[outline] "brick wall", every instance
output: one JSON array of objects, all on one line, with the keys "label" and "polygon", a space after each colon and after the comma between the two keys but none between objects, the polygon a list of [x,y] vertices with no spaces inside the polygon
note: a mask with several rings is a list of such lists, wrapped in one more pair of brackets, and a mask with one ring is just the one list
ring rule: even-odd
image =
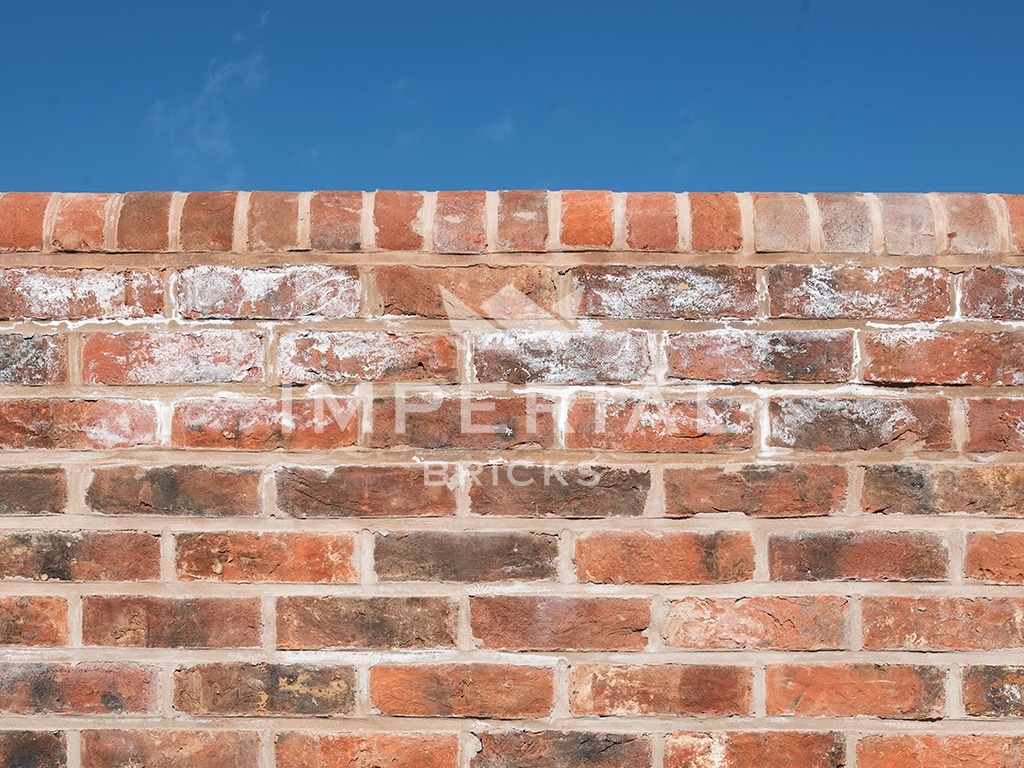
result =
[{"label": "brick wall", "polygon": [[396,767],[821,768],[1008,768],[1024,764],[1024,269],[1024,197],[972,195],[633,194],[496,192],[4,194],[0,198],[0,762],[6,768]]}]

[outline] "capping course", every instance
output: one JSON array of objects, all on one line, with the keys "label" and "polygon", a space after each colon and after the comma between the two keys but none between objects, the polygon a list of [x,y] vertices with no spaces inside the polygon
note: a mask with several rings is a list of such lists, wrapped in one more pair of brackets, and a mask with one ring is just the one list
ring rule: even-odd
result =
[{"label": "capping course", "polygon": [[[694,767],[765,765],[784,752],[793,766],[966,766],[1020,764],[1024,587],[1024,265],[1017,264],[1012,195],[624,195],[609,192],[255,193],[0,196],[0,243],[18,246],[0,270],[0,638],[0,765],[121,766],[127,762],[243,766],[427,765],[496,768],[514,765]],[[443,400],[413,397],[401,418],[400,387],[420,386]],[[525,253],[563,251],[555,267],[515,256],[517,242]],[[25,266],[44,251],[76,254],[55,267]],[[119,247],[184,256],[128,262]],[[356,220],[360,247],[381,252],[378,260],[349,255]],[[324,254],[296,265],[292,245]],[[263,253],[251,266],[220,254]]]}]

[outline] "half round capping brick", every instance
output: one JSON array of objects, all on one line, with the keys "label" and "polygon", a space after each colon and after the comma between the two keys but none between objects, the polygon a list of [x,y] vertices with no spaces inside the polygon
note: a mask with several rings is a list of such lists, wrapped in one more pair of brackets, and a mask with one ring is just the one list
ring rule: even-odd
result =
[{"label": "half round capping brick", "polygon": [[812,196],[817,205],[821,221],[821,251],[828,253],[849,253],[866,254],[872,252],[873,228],[870,207],[866,197],[860,194],[817,194]]},{"label": "half round capping brick", "polygon": [[716,252],[737,252],[743,247],[742,219],[737,194],[730,192],[725,193],[689,193],[691,228],[691,248],[695,253]]},{"label": "half round capping brick", "polygon": [[374,205],[373,218],[376,235],[376,245],[378,249],[398,251],[418,251],[424,248],[424,217],[425,194],[419,192],[378,190],[374,195]]},{"label": "half round capping brick", "polygon": [[927,256],[936,254],[935,215],[930,202],[926,196],[921,194],[889,193],[877,195],[881,205],[886,251],[892,256]]},{"label": "half round capping brick", "polygon": [[292,251],[300,249],[298,230],[299,226],[299,195],[295,193],[273,192],[252,192],[249,198],[248,223],[247,237],[249,250],[253,252],[271,252]]},{"label": "half round capping brick", "polygon": [[358,251],[363,246],[361,229],[363,198],[363,192],[348,192],[322,191],[313,193],[310,202],[310,239],[313,251],[344,252]]},{"label": "half round capping brick", "polygon": [[39,251],[43,249],[43,230],[45,213],[52,197],[52,193],[23,193],[7,192],[0,195],[0,251]]},{"label": "half round capping brick", "polygon": [[754,218],[754,249],[759,253],[787,252],[804,253],[809,250],[810,241],[809,220],[805,202],[802,195],[789,193],[757,193],[753,196]]},{"label": "half round capping brick", "polygon": [[49,245],[54,251],[91,252],[103,250],[108,216],[115,197],[109,194],[75,193],[59,195],[54,215],[51,239]]},{"label": "half round capping brick", "polygon": [[560,242],[563,248],[574,250],[608,249],[612,246],[613,234],[613,214],[612,193],[605,191],[576,191],[570,190],[561,192],[561,223]]},{"label": "half round capping brick", "polygon": [[672,193],[628,193],[626,197],[626,246],[632,250],[672,252],[678,250],[679,233],[676,195]]},{"label": "half round capping brick", "polygon": [[938,194],[946,215],[948,252],[954,254],[996,254],[1001,251],[997,220],[993,202],[988,195],[974,194]]},{"label": "half round capping brick", "polygon": [[117,251],[141,252],[165,251],[169,249],[170,212],[174,193],[164,192],[130,192],[123,196],[117,219],[115,239]]},{"label": "half round capping brick", "polygon": [[182,251],[202,251],[225,252],[233,250],[235,208],[239,197],[237,192],[192,192],[186,196],[181,215],[179,240]]},{"label": "half round capping brick", "polygon": [[487,248],[485,192],[481,191],[463,192],[442,192],[437,193],[436,208],[434,216],[434,250],[440,253],[463,254],[475,254],[484,252]]}]

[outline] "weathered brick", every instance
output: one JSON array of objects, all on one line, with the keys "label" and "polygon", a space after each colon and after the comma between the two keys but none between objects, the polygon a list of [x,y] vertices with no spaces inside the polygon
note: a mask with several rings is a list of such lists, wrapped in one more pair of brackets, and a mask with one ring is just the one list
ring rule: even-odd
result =
[{"label": "weathered brick", "polygon": [[849,381],[853,375],[854,335],[852,331],[752,331],[732,329],[669,334],[667,349],[670,378],[727,382],[766,382],[775,383],[798,382],[824,383]]},{"label": "weathered brick", "polygon": [[913,256],[932,255],[936,253],[935,225],[934,213],[928,199],[922,194],[889,193],[879,195],[883,221],[886,250],[890,255]]},{"label": "weathered brick", "polygon": [[857,744],[857,768],[965,768],[1010,768],[1024,764],[1024,737],[1015,737],[987,734],[955,735],[927,734],[909,735],[879,735],[862,738]]},{"label": "weathered brick", "polygon": [[250,194],[248,216],[248,245],[250,251],[261,252],[275,252],[295,250],[299,249],[298,234],[298,197],[297,193],[255,191]]},{"label": "weathered brick", "polygon": [[247,716],[284,715],[322,716],[353,713],[355,703],[356,676],[354,667],[303,664],[235,663],[199,665],[177,669],[174,674],[174,706],[177,711],[193,715],[243,715]]},{"label": "weathered brick", "polygon": [[513,462],[508,464],[481,465],[478,472],[471,473],[470,497],[472,510],[475,514],[532,517],[599,518],[603,517],[638,516],[643,512],[651,482],[650,474],[646,470],[585,465],[563,466],[557,464],[529,465]]},{"label": "weathered brick", "polygon": [[336,331],[305,331],[283,334],[279,342],[278,361],[279,375],[283,381],[305,383],[323,381],[333,382],[438,380],[455,383],[459,379],[458,354],[454,337],[439,333],[419,333]]},{"label": "weathered brick", "polygon": [[258,333],[245,331],[206,331],[193,333],[138,333],[90,334],[85,337],[83,349],[83,382],[116,385],[218,383],[225,382],[260,382],[264,375],[264,359],[263,340]]},{"label": "weathered brick", "polygon": [[435,318],[475,319],[481,317],[531,319],[550,318],[555,310],[556,293],[553,269],[541,266],[495,267],[480,265],[461,267],[421,267],[399,265],[376,268],[375,273],[378,292],[382,300],[384,313],[388,315],[413,315]]},{"label": "weathered brick", "polygon": [[949,286],[949,272],[936,267],[876,267],[793,265],[775,265],[768,272],[770,311],[773,317],[793,317],[813,319],[850,318],[873,318],[889,320],[925,321],[945,317],[950,311]]},{"label": "weathered brick", "polygon": [[196,398],[177,401],[174,405],[170,440],[175,447],[206,448],[270,451],[282,448],[289,450],[328,450],[355,444],[359,428],[358,407],[354,398],[328,397],[309,399],[282,399],[248,398]]},{"label": "weathered brick", "polygon": [[641,267],[585,265],[571,269],[572,289],[578,293],[576,312],[581,315],[638,319],[643,318],[688,319],[753,318],[757,311],[756,270],[750,267],[718,266],[657,266]]},{"label": "weathered brick", "polygon": [[454,600],[438,597],[353,598],[345,597],[298,597],[280,597],[277,602],[277,643],[279,648],[287,650],[333,648],[401,648],[408,649],[454,647],[456,641],[458,606]]},{"label": "weathered brick", "polygon": [[649,736],[633,734],[610,734],[558,731],[503,731],[478,733],[480,749],[470,762],[471,768],[648,768],[651,764],[652,749]]},{"label": "weathered brick", "polygon": [[19,334],[1,334],[0,339],[0,384],[27,385],[49,385],[65,383],[68,377],[67,348],[65,337],[55,335],[38,335],[26,336]]},{"label": "weathered brick", "polygon": [[376,233],[376,244],[379,249],[402,251],[416,251],[423,249],[422,210],[424,203],[423,196],[420,192],[402,191],[385,191],[377,190],[374,200],[374,225]]},{"label": "weathered brick", "polygon": [[871,332],[865,338],[867,360],[864,375],[866,381],[900,384],[943,384],[984,386],[1024,384],[1024,332],[997,332],[991,333],[887,330]]},{"label": "weathered brick", "polygon": [[544,191],[529,191],[502,191],[498,193],[498,216],[497,229],[498,247],[502,250],[543,252],[546,248],[548,233],[548,193]]},{"label": "weathered brick", "polygon": [[670,517],[688,517],[698,514],[737,512],[754,517],[797,517],[835,514],[844,510],[847,487],[847,473],[844,467],[823,465],[742,465],[738,467],[694,467],[666,469],[664,476],[666,515]]},{"label": "weathered brick", "polygon": [[871,252],[872,236],[872,224],[870,210],[866,197],[859,194],[814,194],[820,215],[822,251],[832,253],[851,253],[866,254]]},{"label": "weathered brick", "polygon": [[1017,254],[1024,252],[1024,195],[1001,195],[1002,199],[1005,203],[1008,216],[1008,222],[1010,246],[1010,252]]},{"label": "weathered brick", "polygon": [[282,468],[276,472],[277,507],[286,514],[296,518],[319,517],[396,517],[454,515],[456,506],[454,490],[446,481],[433,482],[427,465],[402,466],[389,465],[385,466],[340,466],[329,469],[293,467]]},{"label": "weathered brick", "polygon": [[25,400],[0,400],[0,448],[15,449],[109,449],[156,444],[157,418],[153,403],[124,400],[65,400],[29,399]]},{"label": "weathered brick", "polygon": [[967,409],[969,436],[966,449],[973,452],[989,452],[1020,451],[1024,450],[1024,399],[998,398],[968,399]]},{"label": "weathered brick", "polygon": [[993,254],[999,252],[999,237],[994,209],[987,196],[982,194],[939,194],[945,211],[949,254]]},{"label": "weathered brick", "polygon": [[824,398],[794,397],[785,399],[776,398],[769,401],[770,429],[769,444],[773,446],[813,451],[894,450],[913,445],[929,450],[947,450],[951,441],[949,404],[945,399],[936,397],[896,399],[868,398]]},{"label": "weathered brick", "polygon": [[647,335],[641,332],[621,331],[522,331],[512,330],[477,333],[473,335],[474,352],[473,363],[478,380],[482,382],[588,384],[640,381],[647,377],[651,362],[647,344]]},{"label": "weathered brick", "polygon": [[425,532],[379,534],[375,536],[374,553],[375,571],[382,581],[434,581],[475,582],[550,579],[557,574],[557,538],[551,535],[511,532]]},{"label": "weathered brick", "polygon": [[686,598],[671,603],[665,622],[665,641],[667,646],[698,649],[822,651],[844,649],[849,606],[847,599],[833,596],[808,596],[802,597]]},{"label": "weathered brick", "polygon": [[260,602],[258,598],[181,598],[126,595],[88,596],[83,598],[82,634],[85,645],[161,648],[203,648],[258,647],[260,643]]},{"label": "weathered brick", "polygon": [[216,251],[223,252],[232,250],[235,208],[238,195],[234,192],[193,192],[188,194],[183,207],[180,224],[180,246],[183,251]]},{"label": "weathered brick", "polygon": [[0,711],[15,714],[70,714],[75,715],[98,714],[156,714],[158,709],[158,668],[124,664],[88,663],[78,664],[52,663],[20,664],[0,663]]},{"label": "weathered brick", "polygon": [[844,768],[847,764],[844,734],[834,732],[812,733],[780,731],[776,732],[716,732],[712,733],[678,732],[670,735],[666,742],[664,768],[760,768],[778,763],[779,755],[785,755],[786,768]]},{"label": "weathered brick", "polygon": [[644,599],[580,598],[525,596],[477,596],[470,599],[471,630],[481,647],[518,650],[592,650],[596,651],[641,650],[648,644],[644,635],[650,622],[650,603]]},{"label": "weathered brick", "polygon": [[63,469],[47,467],[32,467],[16,469],[0,468],[0,515],[43,514],[65,512],[68,500],[67,478]]},{"label": "weathered brick", "polygon": [[1007,597],[992,598],[920,597],[866,597],[862,599],[863,644],[865,649],[874,650],[889,649],[923,651],[991,650],[1024,647],[1024,599]]},{"label": "weathered brick", "polygon": [[68,607],[65,599],[51,596],[33,596],[31,597],[0,597],[0,645],[45,646],[67,645],[68,640]]},{"label": "weathered brick", "polygon": [[1024,319],[1024,268],[998,265],[991,265],[973,268],[964,274],[962,305],[964,315],[971,318],[1018,321]]},{"label": "weathered brick", "polygon": [[371,705],[385,715],[432,717],[463,717],[507,719],[548,717],[553,703],[554,671],[518,665],[500,664],[439,664],[427,665],[375,666],[370,671]]},{"label": "weathered brick", "polygon": [[86,730],[82,732],[82,768],[125,768],[137,766],[148,768],[196,768],[215,765],[219,768],[256,768],[259,764],[259,735],[250,731],[226,731],[166,730],[162,729],[133,731],[103,730]]},{"label": "weathered brick", "polygon": [[754,243],[757,252],[807,252],[809,248],[809,221],[805,203],[802,195],[790,193],[759,193],[753,195],[754,217]]},{"label": "weathered brick", "polygon": [[310,203],[310,236],[312,249],[317,251],[338,252],[358,251],[362,245],[361,222],[363,192],[320,191],[313,194]]},{"label": "weathered brick", "polygon": [[626,197],[626,238],[628,247],[633,250],[674,252],[678,247],[678,221],[675,193],[629,193]]},{"label": "weathered brick", "polygon": [[160,314],[164,304],[162,275],[158,272],[134,270],[118,272],[111,272],[88,269],[0,269],[0,319],[26,318],[47,320],[122,319],[148,317]]},{"label": "weathered brick", "polygon": [[278,735],[275,750],[277,768],[402,768],[457,768],[459,752],[458,735],[445,733],[317,733],[287,732]]},{"label": "weathered brick", "polygon": [[293,319],[312,316],[330,318],[354,317],[358,314],[360,303],[360,281],[356,268],[321,265],[304,265],[259,269],[244,269],[225,266],[203,265],[184,269],[179,275],[177,289],[179,310],[185,318],[240,318]]},{"label": "weathered brick", "polygon": [[997,717],[1024,717],[1024,666],[967,666],[963,672],[963,700],[966,714],[970,716]]},{"label": "weathered brick", "polygon": [[603,664],[575,664],[570,668],[569,689],[570,710],[574,715],[627,717],[644,716],[676,717],[681,716],[739,716],[749,714],[751,705],[752,671],[747,667],[711,665],[657,665],[627,666]]},{"label": "weathered brick", "polygon": [[0,251],[40,251],[43,245],[43,222],[46,209],[51,197],[51,193],[15,193],[9,192],[0,195]]},{"label": "weathered brick", "polygon": [[67,768],[66,736],[62,732],[20,731],[9,730],[0,732],[0,766],[7,768]]},{"label": "weathered brick", "polygon": [[86,503],[92,510],[101,514],[165,514],[199,516],[256,516],[262,512],[262,503],[259,491],[260,470],[214,468],[210,467],[182,465],[152,468],[133,466],[96,468],[86,494]]},{"label": "weathered brick", "polygon": [[945,707],[945,670],[939,667],[872,664],[842,664],[820,665],[796,664],[769,664],[766,673],[767,697],[767,712],[769,716],[826,717],[845,717],[868,716],[896,719],[937,719],[943,715]]},{"label": "weathered brick", "polygon": [[355,534],[216,532],[180,533],[176,539],[176,558],[178,579],[215,580],[237,582],[299,582],[342,583],[356,581],[357,574],[353,559]]},{"label": "weathered brick", "polygon": [[947,578],[949,551],[940,535],[920,532],[855,531],[823,531],[797,534],[774,534],[769,537],[769,566],[772,580],[783,581],[850,580],[875,581],[935,581]]},{"label": "weathered brick", "polygon": [[116,249],[122,251],[142,252],[151,251],[166,251],[169,245],[169,224],[170,210],[173,194],[168,192],[130,192],[123,196],[116,227]]},{"label": "weathered brick", "polygon": [[754,545],[749,533],[721,531],[709,534],[689,532],[668,532],[664,533],[594,531],[583,534],[576,539],[574,558],[579,581],[602,583],[723,583],[749,580],[753,577],[754,561]]},{"label": "weathered brick", "polygon": [[907,465],[878,464],[866,466],[862,494],[862,511],[869,513],[908,514],[938,514],[967,513],[1006,517],[1024,517],[1024,509],[1019,500],[1024,497],[1024,465],[957,466],[951,467],[925,464]]},{"label": "weathered brick", "polygon": [[688,193],[691,216],[691,247],[694,252],[736,252],[743,246],[741,216],[738,199],[735,193]]},{"label": "weathered brick", "polygon": [[107,211],[113,197],[109,194],[81,193],[59,195],[54,215],[51,245],[55,250],[79,252],[98,251],[103,249]]},{"label": "weathered brick", "polygon": [[965,574],[968,578],[1001,584],[1024,584],[1024,533],[1008,531],[1004,532],[985,532],[968,534],[965,564]]},{"label": "weathered brick", "polygon": [[149,533],[96,531],[56,532],[13,531],[0,533],[0,579],[23,579],[69,581],[130,581],[153,580],[159,577],[159,542],[157,537]]},{"label": "weathered brick", "polygon": [[437,193],[437,200],[434,221],[434,244],[436,252],[458,254],[462,253],[473,254],[485,252],[487,244],[485,217],[485,191],[470,191],[460,192],[442,191]]},{"label": "weathered brick", "polygon": [[612,196],[609,191],[563,191],[561,195],[561,226],[560,241],[562,245],[571,249],[610,248],[612,244],[613,231],[612,212]]}]

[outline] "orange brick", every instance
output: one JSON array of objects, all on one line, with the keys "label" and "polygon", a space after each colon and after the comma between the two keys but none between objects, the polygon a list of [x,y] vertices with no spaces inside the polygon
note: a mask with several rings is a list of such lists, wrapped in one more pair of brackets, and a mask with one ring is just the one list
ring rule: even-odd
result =
[{"label": "orange brick", "polygon": [[375,195],[374,208],[374,223],[376,230],[376,244],[379,249],[402,251],[415,251],[423,249],[422,210],[424,203],[423,196],[420,192],[378,190]]},{"label": "orange brick", "polygon": [[946,215],[948,251],[954,254],[993,254],[999,252],[999,237],[994,209],[987,195],[979,194],[940,194]]},{"label": "orange brick", "polygon": [[276,737],[276,768],[378,768],[382,766],[393,768],[457,768],[459,752],[458,734],[417,733],[343,733],[339,734],[319,733],[287,732]]},{"label": "orange brick", "polygon": [[116,236],[116,249],[122,251],[143,252],[168,250],[169,241],[169,221],[172,193],[158,192],[132,192],[124,195],[117,221]]},{"label": "orange brick", "polygon": [[671,193],[629,193],[626,198],[626,232],[627,246],[633,250],[674,252],[677,248],[678,242],[678,220],[676,206],[676,196]]},{"label": "orange brick", "polygon": [[274,192],[252,192],[249,200],[248,223],[248,243],[250,251],[259,252],[289,251],[298,249],[298,195],[294,193]]},{"label": "orange brick", "polygon": [[967,400],[967,409],[969,436],[966,450],[976,452],[1024,451],[1024,399],[998,398],[980,398]]},{"label": "orange brick", "polygon": [[[0,578],[66,581],[135,581],[154,580],[159,577],[159,542],[156,536],[148,533],[93,531],[64,533],[56,532],[13,531],[0,533]],[[131,557],[126,557],[125,552],[131,552]]]},{"label": "orange brick", "polygon": [[30,597],[0,597],[0,645],[11,646],[55,646],[68,644],[68,631],[67,604],[64,598],[45,596],[34,596]]},{"label": "orange brick", "polygon": [[529,251],[540,252],[545,250],[548,236],[548,193],[544,191],[500,191],[498,202],[498,223],[497,227],[498,247],[503,250],[512,251]]},{"label": "orange brick", "polygon": [[0,447],[14,449],[70,449],[77,450],[125,448],[156,443],[156,411],[152,403],[126,400],[0,400]]},{"label": "orange brick", "polygon": [[178,578],[186,580],[214,580],[234,582],[297,582],[342,583],[355,581],[357,576],[353,560],[355,534],[213,532],[207,533],[184,533],[177,536],[176,562]]},{"label": "orange brick", "polygon": [[754,561],[753,541],[748,533],[722,532],[703,534],[688,532],[669,532],[658,534],[642,532],[610,532],[593,531],[577,537],[574,558],[578,579],[585,582],[658,584],[675,583],[723,583],[749,580],[753,577]]},{"label": "orange brick", "polygon": [[536,731],[516,730],[479,733],[481,749],[470,761],[470,768],[548,768],[647,768],[651,765],[652,749],[650,736],[634,734],[613,734],[567,731]]},{"label": "orange brick", "polygon": [[437,200],[434,221],[434,243],[436,252],[457,254],[462,253],[473,254],[485,252],[487,246],[485,217],[485,191],[463,192],[437,192]]},{"label": "orange brick", "polygon": [[984,532],[968,534],[965,567],[965,574],[968,578],[1001,584],[1024,584],[1024,532]]},{"label": "orange brick", "polygon": [[940,535],[920,532],[856,531],[837,531],[831,530],[801,534],[774,534],[769,536],[769,567],[772,580],[783,581],[849,580],[875,581],[937,581],[947,578],[949,552]]},{"label": "orange brick", "polygon": [[0,195],[0,251],[40,251],[43,246],[43,222],[46,209],[51,197],[51,193],[17,193],[9,192]]},{"label": "orange brick", "polygon": [[132,731],[106,730],[86,730],[82,732],[82,768],[121,768],[132,765],[140,765],[149,768],[205,768],[212,765],[221,768],[256,768],[259,762],[259,735],[251,731],[145,730]]},{"label": "orange brick", "polygon": [[158,668],[124,664],[87,663],[81,664],[5,664],[0,664],[0,711],[7,713],[39,715],[46,714],[156,714],[158,710]]},{"label": "orange brick", "polygon": [[844,768],[847,764],[844,734],[834,732],[810,733],[782,731],[778,732],[716,732],[712,733],[678,732],[670,735],[666,741],[664,768],[710,768],[716,764],[726,768],[761,768],[777,763],[780,755],[785,755],[786,768]]},{"label": "orange brick", "polygon": [[888,330],[868,333],[865,340],[867,360],[864,376],[866,381],[900,384],[943,384],[985,386],[1024,384],[1024,332],[973,332],[953,333],[915,330],[911,331]]},{"label": "orange brick", "polygon": [[975,268],[965,273],[962,300],[964,313],[967,317],[1000,320],[1024,320],[1024,269],[1012,266],[989,265]]},{"label": "orange brick", "polygon": [[82,632],[84,644],[124,647],[163,648],[250,648],[259,646],[261,633],[260,602],[258,598],[171,598],[128,595],[86,596],[83,600]]},{"label": "orange brick", "polygon": [[111,203],[112,196],[108,194],[77,193],[60,195],[57,204],[54,221],[51,244],[57,251],[99,251],[103,249],[107,211]]},{"label": "orange brick", "polygon": [[310,225],[311,245],[314,250],[330,252],[342,252],[357,251],[362,247],[361,220],[363,192],[347,192],[321,191],[313,194],[310,203]]},{"label": "orange brick", "polygon": [[857,768],[974,768],[1010,768],[1024,763],[1024,737],[1015,737],[984,734],[960,735],[923,734],[919,735],[890,735],[866,737],[857,742]]},{"label": "orange brick", "polygon": [[613,233],[612,210],[612,197],[610,192],[602,191],[562,191],[562,221],[560,241],[562,245],[572,249],[611,248]]},{"label": "orange brick", "polygon": [[692,193],[688,194],[691,211],[691,248],[695,253],[712,252],[734,252],[740,250],[742,242],[741,214],[736,193]]},{"label": "orange brick", "polygon": [[923,651],[993,650],[1024,647],[1024,623],[1019,619],[1024,613],[1024,599],[1008,597],[986,598],[923,597],[865,597],[862,603],[864,648],[871,650],[891,649]]},{"label": "orange brick", "polygon": [[612,717],[658,716],[663,717],[694,716],[740,716],[749,714],[751,706],[752,672],[747,667],[710,665],[658,665],[626,666],[603,664],[574,664],[570,669],[569,691],[570,709],[574,715]]},{"label": "orange brick", "polygon": [[221,252],[232,251],[235,209],[238,195],[234,192],[193,192],[188,194],[183,207],[180,225],[180,246],[183,251],[213,251]]}]

